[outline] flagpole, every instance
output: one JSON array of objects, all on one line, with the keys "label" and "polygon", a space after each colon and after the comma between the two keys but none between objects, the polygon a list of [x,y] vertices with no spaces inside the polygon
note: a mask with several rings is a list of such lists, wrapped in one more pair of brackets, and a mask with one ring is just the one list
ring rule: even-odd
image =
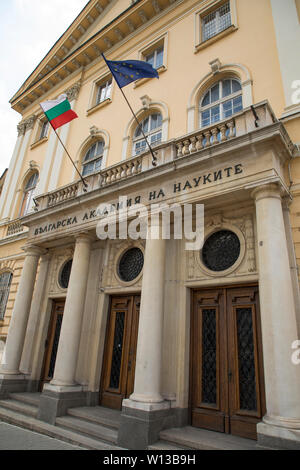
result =
[{"label": "flagpole", "polygon": [[110,70],[122,94],[138,125],[146,142],[150,152],[152,156],[152,164],[153,166],[157,166],[157,157],[156,157],[152,148],[150,145],[148,140],[138,119],[125,94],[123,90],[110,67],[103,53],[101,53],[102,56],[106,64]]},{"label": "flagpole", "polygon": [[153,166],[157,166],[157,162],[156,164],[157,158],[154,153],[152,147],[151,147],[145,134],[141,125],[128,100],[122,89],[117,82],[118,85],[120,90],[130,109],[140,129],[147,144],[149,149],[152,156],[152,164]]},{"label": "flagpole", "polygon": [[50,121],[49,121],[51,126],[55,133],[57,137],[64,149],[70,160],[76,171],[80,177],[83,184],[83,191],[86,192],[87,190],[88,185],[87,184],[83,178],[83,177],[77,168],[70,155],[63,142],[58,134],[52,125]]}]

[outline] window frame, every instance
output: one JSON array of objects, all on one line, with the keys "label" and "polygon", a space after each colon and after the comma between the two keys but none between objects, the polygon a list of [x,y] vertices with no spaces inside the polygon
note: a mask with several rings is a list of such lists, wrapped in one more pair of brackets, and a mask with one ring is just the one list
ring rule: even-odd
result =
[{"label": "window frame", "polygon": [[[194,31],[194,53],[196,53],[200,50],[207,47],[211,44],[229,34],[230,34],[238,29],[237,14],[237,9],[236,0],[214,0],[209,6],[205,5],[196,11],[194,17],[195,26]],[[229,1],[230,12],[231,20],[231,25],[225,29],[218,32],[210,38],[203,40],[203,19],[212,13],[220,9],[224,5],[228,2]]]},{"label": "window frame", "polygon": [[[9,300],[10,291],[13,277],[13,273],[10,271],[4,271],[0,273],[0,321],[4,321],[5,315],[7,309],[7,305]],[[2,290],[1,280],[1,277],[6,274],[9,274],[8,281],[4,287]]]},{"label": "window frame", "polygon": [[[93,82],[92,87],[91,93],[86,114],[88,116],[94,112],[107,105],[112,102],[112,99],[114,87],[114,81],[111,74],[106,72],[99,77]],[[99,91],[104,84],[106,87],[109,81],[111,82],[110,92],[110,96],[106,96],[104,100],[98,102]]]},{"label": "window frame", "polygon": [[[163,56],[162,63],[156,69],[159,74],[160,74],[167,70],[168,45],[168,32],[155,39],[143,47],[138,51],[138,60],[141,60],[147,62],[145,59],[154,52],[163,47]],[[134,88],[152,79],[150,78],[142,78],[134,82]]]},{"label": "window frame", "polygon": [[[90,144],[87,148],[82,159],[81,165],[82,169],[82,173],[83,177],[86,177],[99,172],[103,169],[104,154],[105,148],[105,141],[102,139],[98,139],[97,141]],[[96,145],[97,145],[97,147],[100,142],[103,144],[102,153],[100,154],[96,154],[90,159],[86,160],[87,155],[90,150]],[[84,167],[90,164],[94,162],[94,166],[93,171],[91,171],[85,174]],[[101,164],[99,169],[96,169],[96,162],[100,160]]]},{"label": "window frame", "polygon": [[[159,111],[154,111],[145,116],[141,122],[140,121],[140,126],[136,126],[133,133],[132,142],[132,157],[137,156],[143,153],[147,148],[147,144],[142,133],[141,132],[139,136],[135,136],[139,127],[142,127],[149,143],[153,147],[160,144],[162,142],[163,132],[163,114]],[[160,116],[160,125],[152,129],[151,128],[151,122],[153,116]],[[146,144],[142,146],[142,150],[136,153],[136,145],[143,142]],[[151,138],[158,135],[158,134],[162,134],[161,135],[160,139],[155,141],[151,142]],[[148,118],[148,129],[146,132],[143,125]]]},{"label": "window frame", "polygon": [[[112,90],[112,76],[105,78],[107,79],[100,82],[96,85],[96,97],[95,106],[97,106],[103,103],[107,100],[111,100]],[[105,90],[105,95],[104,99],[101,99],[101,93],[104,88]],[[109,95],[107,92],[109,89]],[[99,96],[100,94],[100,98],[99,100]]]},{"label": "window frame", "polygon": [[[28,183],[24,184],[23,195],[22,201],[19,214],[19,217],[23,217],[27,215],[30,211],[30,206],[33,199],[34,192],[37,186],[38,181],[39,177],[39,173],[38,171],[34,171],[28,176],[26,180],[27,182]],[[36,175],[36,179],[34,180],[35,184],[33,187],[33,185],[29,186],[28,185],[31,179],[34,175]]]},{"label": "window frame", "polygon": [[[244,109],[243,104],[243,89],[241,81],[235,77],[224,77],[211,85],[199,98],[199,113],[198,111],[199,127],[200,129],[211,126],[220,122],[224,120],[229,119],[237,113],[232,113],[231,116],[224,116],[223,104],[229,101],[232,101],[236,98],[241,97],[242,101],[242,110],[236,112],[240,112]],[[203,126],[202,113],[211,109],[218,106],[219,106],[219,114],[220,118],[218,121],[212,122],[210,116],[210,123]],[[229,80],[238,82],[241,88],[237,91],[230,94],[224,97],[222,96],[223,86],[223,81]],[[219,92],[219,99],[204,106],[202,106],[202,102],[206,96],[218,83],[220,85]]]}]

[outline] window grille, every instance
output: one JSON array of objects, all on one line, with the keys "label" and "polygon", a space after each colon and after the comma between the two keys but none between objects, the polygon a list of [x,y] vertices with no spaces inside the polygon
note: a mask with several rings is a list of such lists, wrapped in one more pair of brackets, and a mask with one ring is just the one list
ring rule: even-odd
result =
[{"label": "window grille", "polygon": [[230,2],[228,1],[217,9],[202,18],[202,40],[205,41],[213,37],[224,30],[231,26]]},{"label": "window grille", "polygon": [[9,296],[10,289],[12,278],[13,277],[12,273],[7,272],[0,275],[0,320],[3,320],[5,314],[7,303]]}]

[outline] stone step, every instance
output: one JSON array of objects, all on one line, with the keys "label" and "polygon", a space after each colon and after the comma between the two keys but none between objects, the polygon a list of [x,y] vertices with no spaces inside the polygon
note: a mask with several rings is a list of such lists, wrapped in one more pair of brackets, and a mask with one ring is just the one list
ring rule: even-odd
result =
[{"label": "stone step", "polygon": [[89,450],[125,450],[114,445],[91,438],[78,433],[45,423],[32,417],[25,416],[16,412],[0,407],[0,420],[5,422],[11,424],[45,435],[83,448]]},{"label": "stone step", "polygon": [[148,450],[163,450],[172,451],[187,450],[187,448],[185,448],[182,446],[180,447],[174,444],[169,443],[165,441],[161,441],[161,440],[153,444],[148,446]]},{"label": "stone step", "polygon": [[12,398],[14,400],[18,401],[38,407],[39,405],[41,393],[10,393],[8,398]]},{"label": "stone step", "polygon": [[92,438],[96,438],[108,443],[113,444],[117,444],[118,434],[116,430],[97,424],[77,418],[70,416],[65,416],[63,417],[56,418],[56,425],[64,429],[70,430]]},{"label": "stone step", "polygon": [[92,423],[98,424],[109,428],[118,430],[120,425],[121,415],[121,411],[106,408],[98,406],[94,407],[84,407],[72,408],[68,410],[68,415],[88,421]]},{"label": "stone step", "polygon": [[37,416],[38,409],[37,407],[30,404],[24,403],[23,402],[11,399],[7,399],[3,400],[0,400],[0,407],[11,410],[15,411],[23,415],[35,417]]},{"label": "stone step", "polygon": [[189,426],[181,428],[174,428],[162,431],[160,434],[160,440],[169,444],[178,446],[182,446],[189,449],[208,450],[263,450],[263,448],[258,446],[256,441],[232,435],[210,431]]}]

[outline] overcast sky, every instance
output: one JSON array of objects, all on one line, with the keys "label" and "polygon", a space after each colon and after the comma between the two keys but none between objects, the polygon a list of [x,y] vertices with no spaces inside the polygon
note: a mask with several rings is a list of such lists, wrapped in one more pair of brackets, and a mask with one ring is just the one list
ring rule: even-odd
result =
[{"label": "overcast sky", "polygon": [[0,45],[1,51],[0,74],[0,133],[1,143],[0,176],[9,165],[17,137],[16,125],[21,121],[21,115],[10,108],[9,101],[30,74],[87,3],[87,0],[0,0]]}]

